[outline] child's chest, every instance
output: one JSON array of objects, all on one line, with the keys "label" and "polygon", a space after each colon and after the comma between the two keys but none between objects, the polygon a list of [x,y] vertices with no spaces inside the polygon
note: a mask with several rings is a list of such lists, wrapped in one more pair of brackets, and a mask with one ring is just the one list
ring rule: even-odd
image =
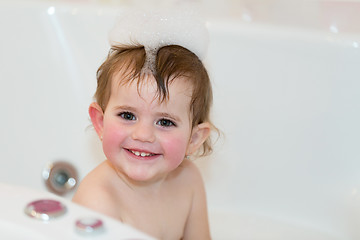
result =
[{"label": "child's chest", "polygon": [[171,193],[163,196],[153,197],[129,198],[121,201],[122,203],[118,208],[118,212],[121,220],[126,223],[131,225],[151,235],[160,239],[178,239],[182,238],[184,230],[191,206],[191,195],[185,192],[178,191],[178,192]]}]

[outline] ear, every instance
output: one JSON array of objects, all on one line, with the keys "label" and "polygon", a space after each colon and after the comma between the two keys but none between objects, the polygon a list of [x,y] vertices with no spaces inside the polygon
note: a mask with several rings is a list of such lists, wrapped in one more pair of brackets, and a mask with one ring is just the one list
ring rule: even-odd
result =
[{"label": "ear", "polygon": [[204,122],[206,123],[202,123],[194,127],[192,132],[187,150],[187,155],[190,155],[194,153],[199,149],[209,136],[211,131],[211,127],[210,123]]},{"label": "ear", "polygon": [[103,124],[104,114],[102,108],[98,105],[100,104],[93,102],[89,107],[89,114],[93,125],[100,139],[102,139],[103,128]]}]

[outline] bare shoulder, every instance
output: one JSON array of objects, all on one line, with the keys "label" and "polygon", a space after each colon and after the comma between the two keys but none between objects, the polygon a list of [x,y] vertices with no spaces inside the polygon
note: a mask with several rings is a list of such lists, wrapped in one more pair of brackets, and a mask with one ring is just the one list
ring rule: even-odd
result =
[{"label": "bare shoulder", "polygon": [[185,160],[179,168],[179,171],[181,171],[180,175],[179,180],[186,188],[191,190],[193,195],[196,197],[201,194],[201,199],[205,200],[205,188],[203,180],[202,175],[198,167],[192,162],[188,160]]},{"label": "bare shoulder", "polygon": [[106,161],[98,166],[87,175],[81,182],[72,200],[74,202],[97,211],[105,213],[109,211],[113,201],[111,195],[111,185],[108,183],[111,178],[112,172],[111,168]]},{"label": "bare shoulder", "polygon": [[195,196],[201,194],[205,195],[205,189],[204,184],[201,173],[197,166],[191,161],[185,159],[182,163],[172,174],[173,183],[176,183],[171,187],[174,187],[178,189],[178,191],[182,190],[183,195],[186,192],[193,196]]},{"label": "bare shoulder", "polygon": [[193,162],[188,160],[184,160],[180,166],[179,166],[178,170],[180,173],[179,175],[182,181],[186,181],[186,182],[190,181],[193,183],[202,183],[202,177],[200,172],[198,168]]}]

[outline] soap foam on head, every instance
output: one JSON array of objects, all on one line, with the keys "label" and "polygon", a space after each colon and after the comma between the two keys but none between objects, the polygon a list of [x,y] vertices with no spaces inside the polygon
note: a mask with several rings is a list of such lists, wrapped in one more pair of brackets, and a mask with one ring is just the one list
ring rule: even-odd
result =
[{"label": "soap foam on head", "polygon": [[192,6],[168,6],[165,8],[155,8],[147,7],[146,9],[139,7],[135,9],[130,9],[120,14],[114,26],[109,35],[109,41],[111,46],[122,45],[143,45],[145,49],[147,57],[145,65],[151,70],[153,69],[157,51],[162,47],[168,45],[179,45],[193,52],[202,60],[206,57],[208,42],[208,32],[204,22],[196,8]]}]

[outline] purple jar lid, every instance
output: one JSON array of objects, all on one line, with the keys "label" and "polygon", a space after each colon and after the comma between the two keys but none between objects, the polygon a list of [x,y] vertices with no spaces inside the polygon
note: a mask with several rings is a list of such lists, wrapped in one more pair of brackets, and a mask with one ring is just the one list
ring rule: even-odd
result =
[{"label": "purple jar lid", "polygon": [[46,199],[42,199],[40,200],[34,201],[30,203],[26,206],[24,211],[28,216],[41,220],[47,221],[51,219],[59,217],[65,214],[66,212],[66,208],[61,202],[54,200]]}]

